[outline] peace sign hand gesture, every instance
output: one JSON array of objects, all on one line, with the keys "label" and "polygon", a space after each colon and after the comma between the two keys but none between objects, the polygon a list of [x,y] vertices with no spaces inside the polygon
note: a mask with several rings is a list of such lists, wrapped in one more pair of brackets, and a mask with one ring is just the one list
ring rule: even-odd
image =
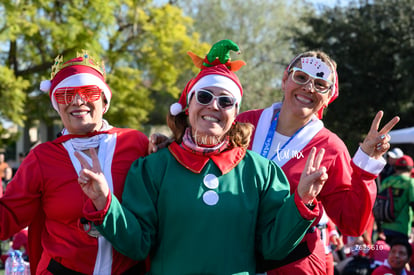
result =
[{"label": "peace sign hand gesture", "polygon": [[91,199],[95,206],[97,210],[101,210],[105,207],[110,190],[105,177],[101,169],[100,163],[95,148],[89,149],[92,160],[92,166],[87,162],[79,152],[75,152],[75,155],[82,165],[82,169],[79,174],[78,181],[84,193]]},{"label": "peace sign hand gesture", "polygon": [[391,129],[399,122],[400,118],[396,116],[387,123],[382,129],[378,131],[379,126],[383,115],[383,111],[379,111],[376,115],[372,123],[369,131],[362,144],[360,144],[361,149],[369,156],[375,159],[380,159],[384,153],[388,151],[390,147],[389,142],[391,138],[388,134]]},{"label": "peace sign hand gesture", "polygon": [[305,204],[309,204],[313,202],[313,201],[320,192],[324,184],[328,178],[328,175],[326,171],[326,167],[320,165],[326,149],[321,149],[316,156],[316,149],[317,148],[313,147],[308,158],[303,171],[298,185],[297,190],[299,196]]}]

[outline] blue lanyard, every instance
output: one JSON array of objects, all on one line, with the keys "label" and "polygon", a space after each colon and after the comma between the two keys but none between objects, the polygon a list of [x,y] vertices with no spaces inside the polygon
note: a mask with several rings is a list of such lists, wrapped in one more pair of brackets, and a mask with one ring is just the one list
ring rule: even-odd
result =
[{"label": "blue lanyard", "polygon": [[[280,112],[277,112],[268,130],[268,132],[263,146],[261,151],[261,155],[266,158],[267,158],[271,147],[275,132],[276,132],[278,121],[279,116]],[[279,152],[283,150],[291,141],[311,120],[310,121],[300,128],[283,144],[279,150],[276,150],[276,153],[269,159],[272,160],[278,156]]]},{"label": "blue lanyard", "polygon": [[266,158],[267,158],[274,136],[277,126],[277,122],[279,115],[280,112],[277,112],[277,113],[273,119],[273,120],[268,130],[268,132],[264,143],[261,151],[261,155]]}]

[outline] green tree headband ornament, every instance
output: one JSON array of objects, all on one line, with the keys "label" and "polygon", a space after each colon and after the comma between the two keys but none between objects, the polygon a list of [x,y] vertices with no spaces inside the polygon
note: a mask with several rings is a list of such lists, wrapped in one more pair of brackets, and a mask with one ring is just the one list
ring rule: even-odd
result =
[{"label": "green tree headband ornament", "polygon": [[214,44],[204,59],[191,52],[187,52],[192,59],[195,66],[201,69],[216,66],[220,64],[224,64],[230,71],[237,71],[243,66],[247,64],[241,60],[231,61],[230,55],[230,51],[234,51],[238,54],[241,53],[238,45],[231,40],[227,39],[226,40],[222,40]]},{"label": "green tree headband ornament", "polygon": [[[228,91],[237,99],[238,103],[240,103],[243,91],[240,81],[234,72],[238,70],[247,63],[241,60],[231,61],[230,52],[232,50],[240,53],[239,46],[230,40],[221,40],[213,45],[206,57],[202,58],[191,52],[188,53],[196,67],[202,70],[193,78],[189,81],[180,96],[179,100],[170,106],[170,114],[175,116],[187,110],[188,100],[195,91],[195,86],[200,81],[207,81],[206,83],[202,82],[204,86],[209,81],[213,81],[209,78],[213,75],[214,83],[208,83],[218,87],[224,87],[221,85],[226,85]],[[239,109],[240,104],[237,103]],[[226,81],[222,79],[228,79]]]}]

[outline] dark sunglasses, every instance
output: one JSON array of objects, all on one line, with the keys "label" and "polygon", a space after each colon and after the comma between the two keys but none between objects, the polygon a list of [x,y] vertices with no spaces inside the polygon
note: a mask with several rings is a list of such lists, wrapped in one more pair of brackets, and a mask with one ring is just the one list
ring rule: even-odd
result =
[{"label": "dark sunglasses", "polygon": [[229,109],[233,108],[236,103],[236,98],[227,95],[215,96],[211,91],[201,89],[196,91],[196,100],[199,104],[204,105],[208,105],[213,102],[214,99],[218,100],[217,101],[218,106],[223,109]]}]

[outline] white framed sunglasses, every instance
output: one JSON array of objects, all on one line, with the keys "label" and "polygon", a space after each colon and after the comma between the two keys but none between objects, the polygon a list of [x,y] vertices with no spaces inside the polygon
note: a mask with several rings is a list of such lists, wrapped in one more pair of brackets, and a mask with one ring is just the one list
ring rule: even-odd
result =
[{"label": "white framed sunglasses", "polygon": [[233,97],[229,95],[224,95],[216,96],[211,92],[207,90],[201,89],[200,89],[195,92],[196,100],[199,104],[203,105],[207,105],[211,104],[216,98],[217,102],[217,103],[220,108],[225,110],[230,109],[234,107],[237,101],[236,98]]},{"label": "white framed sunglasses", "polygon": [[296,84],[303,85],[307,84],[310,81],[312,81],[313,86],[315,90],[319,93],[324,94],[328,92],[332,87],[333,83],[327,80],[317,76],[314,76],[297,67],[295,67],[291,69],[290,68],[289,73],[292,73],[292,79]]}]

